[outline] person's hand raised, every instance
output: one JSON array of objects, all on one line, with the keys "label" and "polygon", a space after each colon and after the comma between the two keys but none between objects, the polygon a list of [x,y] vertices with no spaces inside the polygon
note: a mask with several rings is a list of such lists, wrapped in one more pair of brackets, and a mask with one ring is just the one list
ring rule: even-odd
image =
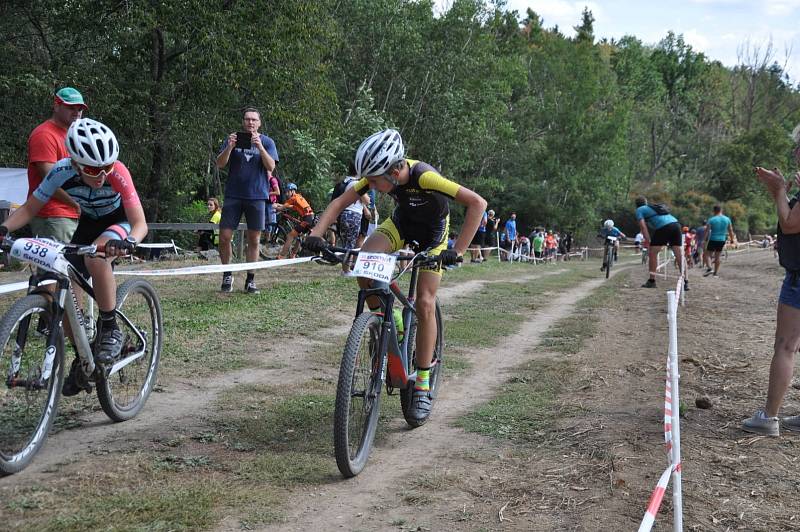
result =
[{"label": "person's hand raised", "polygon": [[262,149],[262,144],[260,135],[259,133],[254,131],[252,134],[251,142],[254,148],[258,150]]},{"label": "person's hand raised", "polygon": [[776,168],[771,170],[761,167],[756,167],[755,172],[759,181],[763,183],[772,195],[776,196],[782,193],[786,193],[791,184],[791,181],[788,186],[781,172]]}]

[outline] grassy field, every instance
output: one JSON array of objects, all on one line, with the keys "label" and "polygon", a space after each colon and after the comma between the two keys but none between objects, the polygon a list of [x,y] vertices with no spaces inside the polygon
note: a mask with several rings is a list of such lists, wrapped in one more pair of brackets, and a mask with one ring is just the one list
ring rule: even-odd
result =
[{"label": "grassy field", "polygon": [[[147,444],[133,444],[123,451],[89,457],[80,463],[64,465],[58,477],[19,485],[10,480],[0,486],[2,512],[11,528],[50,530],[82,530],[98,528],[117,530],[194,530],[211,528],[232,514],[243,528],[283,520],[285,500],[294,487],[340,482],[332,453],[331,433],[335,384],[333,379],[312,379],[290,387],[276,383],[231,385],[211,406],[197,412],[200,428],[169,427]],[[304,343],[299,363],[318,364],[335,369],[352,315],[356,292],[354,280],[341,277],[335,268],[306,265],[269,271],[258,277],[261,294],[219,294],[216,277],[195,277],[154,281],[164,305],[165,340],[159,384],[168,388],[174,379],[201,379],[244,368],[302,369],[276,364],[271,355],[283,350],[288,341]],[[553,295],[597,276],[597,261],[538,266],[490,262],[445,273],[444,288],[475,280],[486,281],[476,290],[462,294],[445,307],[447,376],[471,371],[464,355],[471,348],[493,346],[502,336],[511,334]],[[551,400],[570,369],[567,363],[526,363],[502,394],[459,421],[464,429],[518,442],[527,442],[547,426]],[[543,342],[550,349],[568,352],[591,335],[590,317],[614,291],[610,282],[578,306],[579,320],[560,322]],[[398,396],[383,396],[381,423],[400,417]],[[92,398],[86,398],[70,408],[94,408]]]}]

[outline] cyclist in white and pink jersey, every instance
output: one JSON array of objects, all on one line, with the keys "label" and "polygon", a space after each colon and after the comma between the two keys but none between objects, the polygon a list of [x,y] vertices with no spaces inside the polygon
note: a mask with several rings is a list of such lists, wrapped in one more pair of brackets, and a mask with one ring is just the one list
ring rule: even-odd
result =
[{"label": "cyclist in white and pink jersey", "polygon": [[[111,264],[117,256],[131,252],[148,231],[143,209],[128,169],[118,160],[119,146],[116,137],[108,127],[94,120],[83,118],[75,121],[69,128],[66,141],[69,157],[57,162],[28,200],[0,226],[0,240],[9,232],[21,228],[32,219],[60,187],[82,208],[79,222],[71,241],[75,244],[105,244],[105,257],[81,257],[75,267],[92,277],[95,295],[100,312],[98,346],[94,357],[99,364],[111,364],[119,357],[123,336],[115,320],[116,285]],[[77,372],[77,358],[64,385],[64,395],[74,395],[85,387],[74,383]]]}]

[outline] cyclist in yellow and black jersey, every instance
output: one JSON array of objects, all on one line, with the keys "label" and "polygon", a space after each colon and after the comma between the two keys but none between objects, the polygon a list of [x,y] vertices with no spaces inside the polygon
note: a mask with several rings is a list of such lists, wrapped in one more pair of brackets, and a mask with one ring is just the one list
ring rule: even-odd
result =
[{"label": "cyclist in yellow and black jersey", "polygon": [[[408,181],[393,187],[388,193],[397,203],[393,215],[376,229],[390,240],[393,250],[401,249],[406,242],[417,241],[421,250],[445,243],[449,230],[449,199],[455,199],[461,185],[442,177],[430,164],[405,158],[405,164],[408,169]],[[370,182],[365,176],[355,186],[356,193],[363,194],[369,190]],[[437,254],[442,250],[435,250]]]},{"label": "cyclist in yellow and black jersey", "polygon": [[[418,242],[420,250],[431,248],[431,254],[441,256],[443,265],[454,265],[468,247],[478,228],[487,205],[485,200],[475,192],[441,176],[437,170],[427,163],[405,158],[405,150],[400,133],[391,128],[374,134],[363,141],[356,153],[355,166],[359,181],[328,205],[304,245],[314,252],[325,246],[322,236],[327,228],[335,221],[341,211],[371,189],[388,194],[397,202],[393,215],[382,223],[363,245],[361,250],[382,253],[397,251],[412,241]],[[417,373],[410,414],[419,420],[427,419],[432,407],[429,384],[429,376],[437,333],[435,314],[436,295],[441,279],[441,267],[420,270],[416,307],[418,330],[416,339]],[[467,208],[464,221],[453,249],[447,250],[447,238],[449,230],[449,204],[451,199]],[[359,286],[366,287],[370,285],[370,279],[359,278]]]}]

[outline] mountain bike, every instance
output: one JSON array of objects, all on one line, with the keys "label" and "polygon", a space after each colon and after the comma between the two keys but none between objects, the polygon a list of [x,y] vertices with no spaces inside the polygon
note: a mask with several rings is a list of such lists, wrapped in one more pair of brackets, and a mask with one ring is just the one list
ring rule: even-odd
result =
[{"label": "mountain bike", "polygon": [[[267,224],[264,234],[270,230],[270,235],[268,239],[266,237],[262,240],[262,244],[259,249],[261,259],[268,259],[273,258],[278,255],[293,228],[298,228],[298,234],[287,253],[287,257],[292,258],[296,257],[302,249],[302,244],[307,234],[313,227],[313,225],[309,226],[306,222],[286,212],[277,212],[278,222]],[[337,235],[334,223],[326,232],[324,237],[327,242],[331,243],[335,243]],[[318,218],[318,214],[314,219],[314,226]]]},{"label": "mountain bike", "polygon": [[[84,318],[73,284],[77,284],[93,300],[94,292],[90,284],[68,259],[83,256],[94,256],[103,250],[95,245],[63,244],[46,239],[30,238],[13,239],[7,235],[0,246],[13,257],[39,267],[29,279],[28,294],[14,303],[0,320],[0,376],[6,385],[0,388],[0,475],[14,474],[25,468],[42,446],[55,419],[62,388],[66,332],[77,352],[78,378],[88,391],[95,385],[101,407],[108,417],[117,422],[131,419],[141,411],[154,386],[161,352],[163,324],[160,300],[155,290],[148,282],[138,279],[128,280],[117,288],[115,314],[124,338],[119,360],[110,365],[95,364],[93,355],[96,339],[94,324]],[[55,282],[56,290],[52,294],[42,283]],[[64,317],[68,327],[65,332]]]},{"label": "mountain bike", "polygon": [[[343,352],[338,380],[334,416],[334,448],[338,468],[344,477],[353,477],[362,471],[370,454],[379,418],[381,391],[385,385],[388,394],[399,392],[402,412],[407,423],[412,427],[422,426],[427,420],[417,420],[410,415],[410,411],[416,375],[415,369],[417,320],[414,302],[420,268],[440,264],[440,257],[428,255],[427,251],[416,253],[403,251],[390,254],[359,252],[330,246],[322,253],[321,260],[330,263],[348,263],[355,257],[354,275],[373,279],[372,287],[359,289],[355,317]],[[441,311],[437,300],[435,310],[437,333],[430,376],[430,394],[434,400],[441,387],[444,340]],[[393,311],[396,300],[402,305],[403,336],[399,339]],[[399,287],[398,278],[411,270],[407,296]],[[381,303],[375,312],[365,308],[366,299],[372,295]],[[408,261],[406,266],[394,276],[395,261]]]},{"label": "mountain bike", "polygon": [[606,236],[604,242],[604,249],[603,264],[602,269],[604,269],[606,278],[609,278],[611,268],[614,262],[614,257],[615,245],[617,241],[617,237],[611,236]]}]

